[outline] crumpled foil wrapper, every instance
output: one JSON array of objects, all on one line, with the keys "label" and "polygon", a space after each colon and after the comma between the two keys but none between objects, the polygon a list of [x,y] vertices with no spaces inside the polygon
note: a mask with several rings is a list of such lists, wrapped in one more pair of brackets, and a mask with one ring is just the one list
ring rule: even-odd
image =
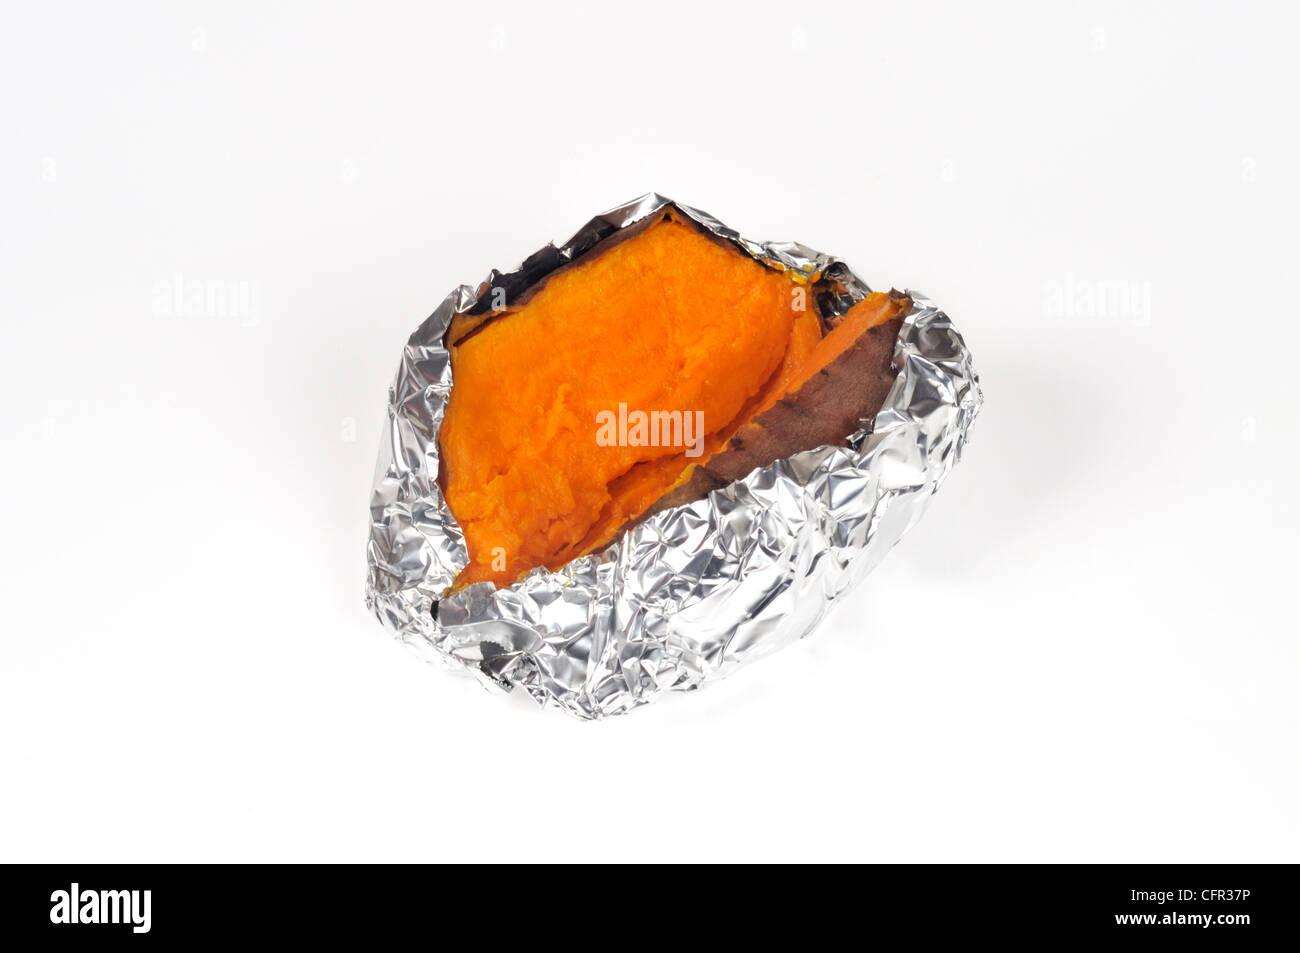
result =
[{"label": "crumpled foil wrapper", "polygon": [[479,287],[458,286],[410,337],[389,394],[387,422],[372,493],[366,604],[397,638],[423,656],[472,672],[492,688],[524,690],[538,702],[589,719],[626,712],[667,692],[698,689],[811,633],[836,598],[861,581],[921,515],[957,460],[983,399],[965,342],[948,317],[915,291],[893,355],[899,374],[879,414],[843,446],[818,448],[778,461],[692,504],[660,512],[601,551],[575,560],[556,573],[539,569],[505,590],[480,582],[446,599],[441,597],[468,559],[462,534],[437,485],[439,429],[453,380],[443,336],[453,314],[471,309],[498,287],[513,295],[595,248],[602,240],[669,205],[770,266],[796,270],[818,281],[822,311],[841,314],[871,290],[844,263],[796,243],[757,243],[744,239],[708,214],[651,193],[592,219],[561,247],[547,245],[511,273],[493,271]]}]

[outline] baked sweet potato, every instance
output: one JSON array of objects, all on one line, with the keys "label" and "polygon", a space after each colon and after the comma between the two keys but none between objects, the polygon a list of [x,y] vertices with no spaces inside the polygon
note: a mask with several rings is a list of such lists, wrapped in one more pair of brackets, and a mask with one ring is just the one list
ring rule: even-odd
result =
[{"label": "baked sweet potato", "polygon": [[894,378],[890,363],[895,337],[911,303],[901,295],[872,293],[833,323],[822,318],[809,277],[767,266],[670,208],[603,242],[591,252],[488,310],[457,315],[447,332],[453,383],[439,437],[443,493],[465,536],[470,560],[452,588],[483,581],[506,586],[537,565],[554,569],[606,545],[631,525],[665,508],[691,502],[757,468],[801,450],[842,442],[878,410]]}]

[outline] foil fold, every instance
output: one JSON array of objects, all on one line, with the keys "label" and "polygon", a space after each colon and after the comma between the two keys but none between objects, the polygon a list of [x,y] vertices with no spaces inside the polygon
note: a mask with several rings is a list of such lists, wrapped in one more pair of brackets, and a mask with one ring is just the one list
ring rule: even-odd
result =
[{"label": "foil fold", "polygon": [[872,290],[844,262],[798,244],[750,242],[709,215],[652,193],[595,217],[562,246],[547,245],[511,272],[494,271],[476,287],[460,285],[410,337],[388,395],[388,413],[370,503],[366,604],[396,637],[423,657],[470,672],[494,689],[522,689],[538,702],[589,719],[627,712],[670,691],[696,690],[811,633],[836,599],[861,581],[921,515],[958,460],[983,398],[966,343],[947,316],[916,291],[893,352],[898,376],[880,412],[842,446],[816,448],[766,466],[699,501],[657,514],[605,548],[552,572],[539,568],[508,589],[477,583],[448,598],[441,598],[468,559],[464,538],[438,487],[438,433],[451,385],[450,357],[442,339],[453,315],[473,309],[497,287],[511,295],[588,253],[616,232],[671,206],[769,266],[796,270],[817,281],[821,309],[841,314]]}]

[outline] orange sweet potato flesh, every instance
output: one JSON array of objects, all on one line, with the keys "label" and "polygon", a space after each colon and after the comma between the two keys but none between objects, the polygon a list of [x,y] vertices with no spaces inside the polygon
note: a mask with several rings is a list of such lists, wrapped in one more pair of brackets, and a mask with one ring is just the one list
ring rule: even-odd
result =
[{"label": "orange sweet potato flesh", "polygon": [[[874,415],[892,378],[888,360],[907,299],[871,294],[828,330],[804,276],[769,268],[670,209],[549,276],[498,312],[457,316],[447,333],[454,382],[439,434],[441,489],[466,538],[469,561],[452,588],[483,581],[508,586],[537,565],[557,569],[576,557],[600,549],[631,525],[668,506],[681,505],[789,453],[843,440],[857,428],[857,419]],[[611,441],[621,406],[625,423],[638,411],[678,413],[654,441],[628,424]]]}]

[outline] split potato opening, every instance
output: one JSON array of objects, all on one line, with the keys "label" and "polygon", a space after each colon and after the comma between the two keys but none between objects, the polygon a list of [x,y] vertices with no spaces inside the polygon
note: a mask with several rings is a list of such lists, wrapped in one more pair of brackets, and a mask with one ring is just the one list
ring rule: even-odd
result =
[{"label": "split potato opening", "polygon": [[606,546],[628,528],[665,508],[683,505],[792,453],[844,441],[879,410],[896,375],[890,363],[898,330],[912,302],[898,293],[872,293],[838,318],[822,316],[814,277],[769,267],[671,207],[609,238],[587,254],[492,310],[456,315],[447,332],[453,383],[439,435],[441,491],[464,533],[470,559],[452,589],[483,581],[506,587],[537,566],[553,569]]}]

